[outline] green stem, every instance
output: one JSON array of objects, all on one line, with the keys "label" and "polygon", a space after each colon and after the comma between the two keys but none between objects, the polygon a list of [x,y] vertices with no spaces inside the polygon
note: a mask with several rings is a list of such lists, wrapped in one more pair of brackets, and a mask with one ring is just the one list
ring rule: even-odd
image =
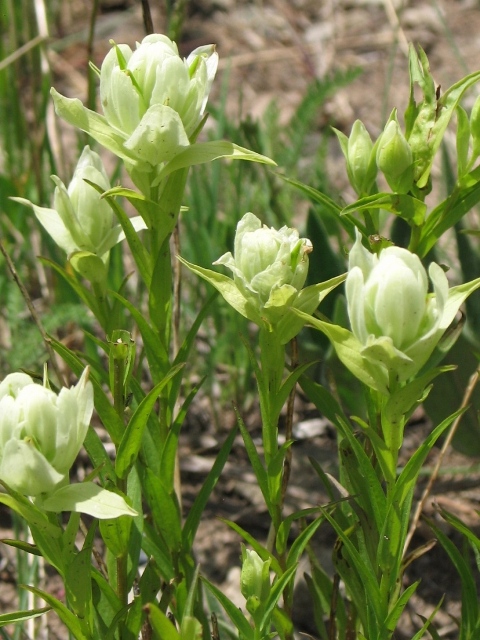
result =
[{"label": "green stem", "polygon": [[259,333],[260,355],[262,382],[262,392],[267,396],[263,398],[265,408],[262,416],[263,428],[263,441],[267,465],[278,450],[278,426],[279,412],[275,407],[275,401],[282,382],[285,359],[285,347],[281,345],[275,332],[261,328]]},{"label": "green stem", "polygon": [[[115,411],[124,422],[125,417],[125,391],[124,387],[126,358],[128,353],[128,346],[121,340],[112,344],[113,387],[112,391]],[[122,604],[126,606],[128,602],[127,579],[127,554],[116,557],[116,589],[117,595]],[[127,480],[123,479],[117,478],[117,487],[122,493],[126,494],[127,490]]]}]

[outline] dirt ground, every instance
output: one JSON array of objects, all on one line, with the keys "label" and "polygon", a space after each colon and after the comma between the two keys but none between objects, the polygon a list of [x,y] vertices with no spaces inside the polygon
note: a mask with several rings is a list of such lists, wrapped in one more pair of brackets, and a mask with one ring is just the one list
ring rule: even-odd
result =
[{"label": "dirt ground", "polygon": [[[402,114],[408,97],[407,42],[415,42],[426,50],[436,82],[445,88],[480,66],[480,3],[476,0],[413,1],[387,0],[196,0],[189,4],[181,46],[185,54],[198,45],[216,42],[221,62],[212,98],[218,97],[224,74],[229,74],[228,111],[238,115],[240,87],[242,96],[242,116],[261,117],[270,101],[276,100],[281,107],[282,118],[287,122],[312,79],[325,77],[335,71],[359,67],[364,71],[353,83],[335,93],[318,116],[318,128],[332,125],[347,132],[356,118],[362,119],[374,137],[395,105]],[[239,439],[203,520],[197,542],[197,555],[203,570],[232,597],[238,599],[240,540],[217,517],[229,518],[259,537],[267,536],[268,519],[242,444]],[[411,566],[407,580],[423,580],[403,619],[397,640],[408,640],[422,624],[417,613],[427,617],[445,593],[445,603],[436,619],[441,638],[456,640],[456,627],[451,616],[458,615],[460,604],[459,580],[438,545]],[[295,510],[327,501],[308,468],[307,456],[314,456],[327,472],[334,471],[336,448],[333,430],[302,401],[295,416],[297,441],[293,449],[294,470],[287,498],[287,509]],[[85,1],[73,0],[64,3],[54,38],[72,37],[51,59],[60,90],[71,97],[86,98]],[[201,406],[189,425],[189,440],[182,440],[182,475],[187,491],[184,508],[188,508],[218,451],[218,441]],[[140,3],[103,2],[96,33],[94,60],[99,65],[109,46],[108,39],[131,44],[143,37]],[[480,506],[479,475],[473,473],[442,476],[435,486],[426,510],[435,518],[433,502],[453,511],[474,527],[480,526],[477,510]],[[14,558],[0,547],[0,611],[12,606]],[[349,196],[339,150],[332,150],[328,176],[347,201]],[[302,595],[304,586],[299,583],[296,616],[299,631],[315,634],[307,601]],[[406,433],[405,457],[430,428],[421,415]],[[321,561],[328,567],[334,534],[325,529],[315,544]],[[452,452],[445,464],[449,467],[468,467],[476,462]],[[162,31],[165,23],[160,0],[152,3],[155,30]],[[411,546],[421,545],[433,536],[422,524]],[[258,435],[258,420],[251,416],[252,433]],[[63,638],[61,628],[55,627],[51,637]]]}]

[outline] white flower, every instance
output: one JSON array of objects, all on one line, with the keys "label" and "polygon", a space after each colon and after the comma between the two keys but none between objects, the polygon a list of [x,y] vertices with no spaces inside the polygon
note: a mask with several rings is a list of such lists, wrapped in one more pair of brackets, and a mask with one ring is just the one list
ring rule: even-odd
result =
[{"label": "white flower", "polygon": [[100,72],[100,94],[104,117],[100,116],[84,107],[78,100],[69,100],[52,90],[57,112],[70,123],[88,132],[95,139],[141,171],[150,171],[161,163],[169,161],[178,153],[190,145],[191,139],[203,115],[218,63],[218,55],[213,44],[196,48],[185,60],[179,56],[176,44],[164,35],[153,34],[144,38],[133,52],[128,45],[114,45],[103,61]]},{"label": "white flower", "polygon": [[[61,180],[56,176],[51,176],[56,185],[54,196],[54,209],[40,207],[22,198],[13,198],[17,201],[32,207],[38,220],[53,239],[69,256],[76,252],[86,252],[96,255],[106,264],[110,249],[125,237],[120,224],[116,224],[111,207],[96,189],[84,180],[88,180],[106,191],[110,189],[110,184],[100,156],[86,145],[77,164],[73,177],[67,189]],[[130,219],[136,230],[147,228],[140,216]]]},{"label": "white flower", "polygon": [[295,297],[304,285],[308,270],[308,255],[312,250],[311,242],[307,239],[299,239],[298,230],[284,226],[279,231],[262,224],[253,213],[246,213],[237,225],[234,247],[234,256],[229,251],[213,263],[225,265],[232,271],[235,284],[247,299],[249,299],[260,312],[266,312],[267,316],[279,306],[280,299],[286,304]]},{"label": "white flower", "polygon": [[50,493],[65,481],[85,438],[93,410],[93,386],[88,380],[88,369],[85,369],[77,385],[69,389],[63,387],[58,395],[45,386],[34,383],[30,376],[22,373],[9,374],[0,384],[0,479],[13,489],[25,495],[34,496]]},{"label": "white flower", "polygon": [[297,310],[307,314],[312,313],[327,294],[345,280],[345,275],[338,276],[328,281],[303,288],[308,273],[308,255],[313,249],[310,241],[299,237],[298,231],[285,226],[278,230],[264,226],[253,213],[246,213],[238,224],[234,244],[234,256],[230,251],[213,263],[227,266],[233,272],[233,280],[225,275],[194,265],[179,257],[180,261],[192,271],[211,283],[218,290],[228,303],[244,316],[262,328],[270,331],[275,330],[280,343],[284,344],[296,336],[305,323],[305,319],[290,311]]},{"label": "white flower", "polygon": [[[346,281],[346,294],[350,321],[353,334],[360,344],[360,353],[368,362],[377,366],[382,381],[378,386],[389,386],[393,377],[396,382],[404,382],[415,375],[427,361],[446,330],[452,322],[462,302],[480,283],[476,281],[450,289],[444,272],[438,264],[431,263],[427,274],[418,256],[403,248],[389,247],[382,250],[379,256],[370,253],[361,243],[361,237],[357,234],[357,239],[349,255],[349,270]],[[428,275],[433,285],[433,293],[428,293]]]}]

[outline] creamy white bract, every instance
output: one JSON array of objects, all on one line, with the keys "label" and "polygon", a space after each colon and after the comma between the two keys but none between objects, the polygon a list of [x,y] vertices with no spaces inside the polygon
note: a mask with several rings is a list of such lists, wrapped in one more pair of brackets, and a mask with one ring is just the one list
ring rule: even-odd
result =
[{"label": "creamy white bract", "polygon": [[75,387],[68,389],[63,387],[58,395],[45,386],[34,383],[30,376],[23,373],[14,373],[7,376],[0,384],[0,479],[13,489],[27,496],[37,496],[50,493],[65,481],[85,438],[93,411],[93,389],[86,369]]},{"label": "creamy white bract", "polygon": [[234,282],[245,298],[249,300],[259,313],[264,315],[273,323],[277,318],[277,312],[283,310],[292,302],[304,285],[308,270],[308,254],[313,250],[309,239],[301,239],[296,229],[284,227],[278,230],[262,225],[259,219],[252,213],[246,213],[237,225],[234,247],[234,255],[229,252],[225,254],[214,263],[224,265],[232,271]]}]

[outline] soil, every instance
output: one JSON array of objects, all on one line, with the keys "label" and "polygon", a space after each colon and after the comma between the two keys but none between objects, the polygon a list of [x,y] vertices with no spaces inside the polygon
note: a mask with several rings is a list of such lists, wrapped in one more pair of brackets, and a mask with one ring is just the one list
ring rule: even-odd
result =
[{"label": "soil", "polygon": [[[260,118],[272,99],[280,105],[282,120],[287,123],[311,81],[344,69],[359,68],[363,71],[354,81],[334,93],[318,117],[318,134],[330,124],[348,133],[355,118],[360,118],[375,137],[392,108],[397,106],[402,113],[408,97],[407,42],[419,44],[426,50],[436,82],[445,88],[480,66],[480,7],[476,0],[413,1],[384,0],[192,0],[188,5],[180,48],[186,53],[200,44],[216,42],[221,61],[211,100],[217,99],[227,73],[230,90],[227,105],[230,114]],[[196,543],[196,552],[203,571],[242,607],[244,601],[239,594],[240,538],[218,518],[229,518],[262,540],[267,536],[268,518],[242,443],[239,439],[205,514]],[[439,544],[412,564],[407,574],[408,584],[420,578],[421,583],[402,620],[396,640],[408,640],[423,625],[419,615],[427,617],[445,595],[445,601],[435,620],[440,638],[454,640],[458,636],[454,618],[459,613],[461,597],[459,579]],[[308,457],[314,457],[326,472],[335,472],[336,444],[333,429],[301,398],[295,413],[296,442],[293,448],[293,471],[286,502],[287,512],[328,502],[309,466]],[[64,94],[85,100],[87,0],[64,1],[53,39],[63,44],[51,58],[57,86]],[[185,510],[189,509],[224,437],[213,428],[208,406],[197,405],[181,443],[182,479],[185,489]],[[438,506],[451,510],[480,533],[478,511],[480,504],[479,472],[442,474],[425,505],[425,512],[457,542],[461,544],[438,515]],[[92,58],[98,66],[109,47],[109,39],[130,44],[144,36],[140,4],[110,0],[101,3]],[[0,548],[0,611],[12,610],[15,593],[15,554],[3,544]],[[332,146],[328,178],[347,201],[351,197],[339,149]],[[299,631],[315,635],[304,583],[299,580],[295,620]],[[428,420],[420,413],[407,431],[403,455],[405,460],[429,431]],[[325,526],[315,542],[316,553],[325,567],[331,566],[332,532]],[[471,468],[477,461],[450,450],[444,464],[444,468]],[[434,538],[426,524],[420,524],[412,542],[412,550]],[[161,7],[152,6],[155,29],[161,32],[166,26]],[[247,419],[254,438],[259,438],[259,419],[254,411]],[[61,627],[48,616],[52,639],[66,637]],[[8,538],[10,525],[6,510],[0,510],[0,521]],[[228,412],[222,421],[226,425],[234,420]],[[430,469],[439,453],[437,449],[428,463]],[[417,500],[427,480],[420,482]],[[60,588],[50,576],[50,587]]]}]

